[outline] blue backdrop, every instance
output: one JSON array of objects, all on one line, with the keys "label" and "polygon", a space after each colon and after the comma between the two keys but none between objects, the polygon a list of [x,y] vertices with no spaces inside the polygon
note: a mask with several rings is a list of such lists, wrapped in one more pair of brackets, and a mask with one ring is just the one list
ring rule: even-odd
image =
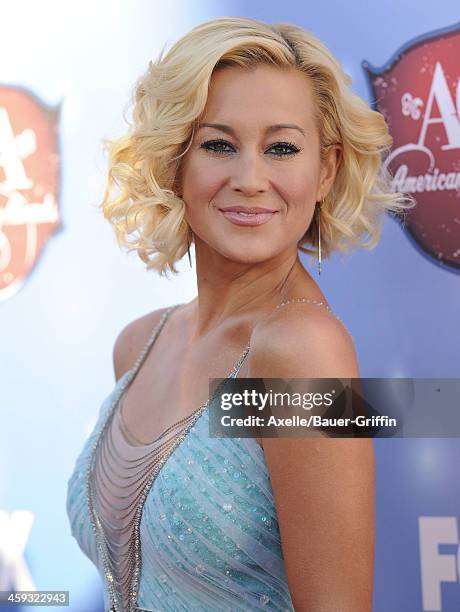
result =
[{"label": "blue backdrop", "polygon": [[[353,80],[353,90],[372,103],[361,62],[382,66],[410,39],[456,24],[460,16],[457,0],[368,3],[363,1],[317,3],[267,0],[263,2],[176,0],[165,3],[112,1],[59,3],[50,1],[9,3],[1,41],[0,84],[25,87],[47,105],[62,105],[58,123],[61,166],[59,205],[61,222],[19,290],[0,301],[0,416],[2,427],[0,453],[0,554],[0,585],[7,575],[39,589],[62,589],[71,591],[70,611],[102,611],[101,585],[97,572],[71,538],[65,510],[66,485],[76,458],[95,421],[99,406],[113,386],[112,350],[115,337],[126,323],[155,308],[192,299],[197,291],[193,273],[183,261],[180,276],[170,281],[145,273],[141,262],[120,252],[110,229],[94,207],[102,193],[106,163],[100,147],[101,139],[124,132],[122,113],[134,81],[164,44],[170,44],[197,23],[217,16],[236,15],[296,23],[315,33],[331,49]],[[324,262],[319,284],[355,339],[362,377],[460,377],[459,325],[460,277],[456,271],[438,267],[415,248],[397,222],[387,218],[380,244],[372,251],[362,250]],[[377,536],[374,608],[375,612],[458,611],[460,604],[459,512],[460,496],[456,478],[460,457],[459,439],[384,439],[374,441],[377,459]],[[460,77],[460,58],[454,78]]]}]

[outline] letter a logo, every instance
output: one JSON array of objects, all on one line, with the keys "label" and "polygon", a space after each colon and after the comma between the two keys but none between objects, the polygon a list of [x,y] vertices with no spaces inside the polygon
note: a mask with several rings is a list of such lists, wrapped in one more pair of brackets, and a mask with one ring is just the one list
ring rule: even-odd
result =
[{"label": "letter a logo", "polygon": [[60,171],[57,131],[59,107],[53,108],[46,107],[38,101],[36,97],[23,89],[3,86],[0,90],[0,300],[9,298],[19,290],[35,265],[46,242],[58,230],[60,221],[58,203],[58,194]]},{"label": "letter a logo", "polygon": [[460,272],[460,61],[460,23],[450,28],[430,33],[407,43],[383,68],[378,69],[370,66],[367,61],[362,64],[365,71],[374,101],[374,108],[384,115],[393,138],[393,148],[386,160],[393,177],[393,190],[411,194],[418,204],[406,213],[401,221],[402,227],[421,254],[437,265],[454,272]]}]

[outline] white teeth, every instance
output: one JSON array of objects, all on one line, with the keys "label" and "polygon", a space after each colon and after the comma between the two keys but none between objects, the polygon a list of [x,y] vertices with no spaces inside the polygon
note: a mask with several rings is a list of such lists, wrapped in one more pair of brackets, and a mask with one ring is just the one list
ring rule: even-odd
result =
[{"label": "white teeth", "polygon": [[238,214],[246,216],[254,216],[258,213],[251,213],[241,212],[242,211],[238,212]]}]

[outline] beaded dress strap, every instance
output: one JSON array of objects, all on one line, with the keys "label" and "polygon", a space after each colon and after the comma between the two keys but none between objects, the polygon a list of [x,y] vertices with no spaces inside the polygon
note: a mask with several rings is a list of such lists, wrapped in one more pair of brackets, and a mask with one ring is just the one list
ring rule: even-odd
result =
[{"label": "beaded dress strap", "polygon": [[292,298],[294,299],[287,300],[277,305],[276,308],[277,309],[288,304],[295,303],[309,303],[324,307],[339,321],[340,321],[342,325],[350,336],[351,338],[352,335],[339,316],[336,315],[333,311],[326,303],[321,301],[304,298]]},{"label": "beaded dress strap", "polygon": [[244,349],[243,352],[236,363],[231,372],[229,375],[229,378],[236,378],[249,352],[250,348],[250,343],[248,343]]},{"label": "beaded dress strap", "polygon": [[154,327],[149,337],[135,362],[129,371],[129,379],[132,380],[136,374],[143,362],[161,330],[172,311],[176,309],[180,304],[176,304],[167,308],[163,313],[160,318],[158,322]]},{"label": "beaded dress strap", "polygon": [[310,303],[319,306],[323,306],[332,314],[339,320],[340,319],[325,302],[320,301],[306,298],[294,298],[285,301],[277,305],[276,309],[292,303]]}]

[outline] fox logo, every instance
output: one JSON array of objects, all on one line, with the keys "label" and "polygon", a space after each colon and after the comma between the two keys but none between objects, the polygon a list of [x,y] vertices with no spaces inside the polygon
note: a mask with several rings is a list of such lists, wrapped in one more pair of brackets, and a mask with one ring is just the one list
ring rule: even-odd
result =
[{"label": "fox logo", "polygon": [[[458,582],[460,575],[460,555],[458,525],[456,517],[419,516],[419,535],[423,612],[444,612],[442,604],[442,584],[449,582]],[[457,547],[456,553],[440,553],[439,545],[453,545]]]}]

